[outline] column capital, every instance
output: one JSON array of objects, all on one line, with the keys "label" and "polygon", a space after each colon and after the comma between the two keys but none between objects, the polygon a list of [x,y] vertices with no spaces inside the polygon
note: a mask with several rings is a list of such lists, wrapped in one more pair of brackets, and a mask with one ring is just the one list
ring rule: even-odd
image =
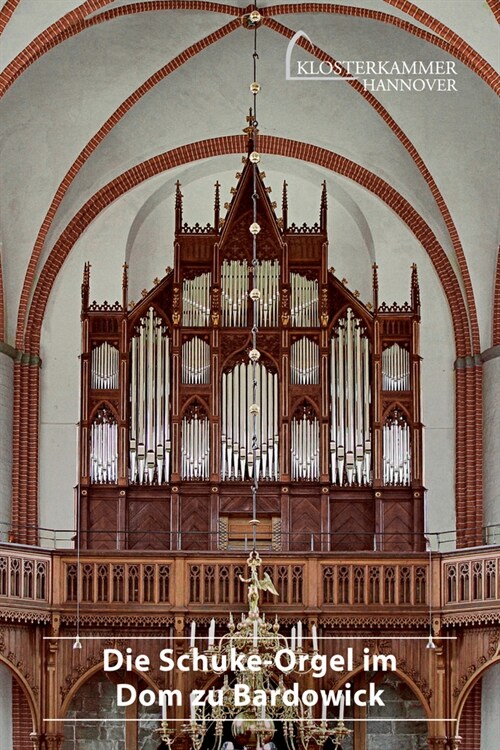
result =
[{"label": "column capital", "polygon": [[451,746],[449,745],[446,737],[432,737],[434,738],[428,737],[428,744],[429,750],[451,750]]}]

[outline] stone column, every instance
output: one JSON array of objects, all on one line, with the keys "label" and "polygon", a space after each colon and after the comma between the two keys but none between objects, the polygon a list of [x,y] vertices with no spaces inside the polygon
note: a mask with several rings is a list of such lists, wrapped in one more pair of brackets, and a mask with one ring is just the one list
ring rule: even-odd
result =
[{"label": "stone column", "polygon": [[483,352],[481,356],[483,363],[483,386],[484,462],[484,526],[498,526],[490,529],[487,532],[486,542],[492,544],[500,544],[500,463],[498,459],[500,455],[500,344]]},{"label": "stone column", "polygon": [[12,441],[13,407],[13,382],[14,370],[13,349],[0,341],[0,474],[0,539],[6,542],[11,518],[12,476]]}]

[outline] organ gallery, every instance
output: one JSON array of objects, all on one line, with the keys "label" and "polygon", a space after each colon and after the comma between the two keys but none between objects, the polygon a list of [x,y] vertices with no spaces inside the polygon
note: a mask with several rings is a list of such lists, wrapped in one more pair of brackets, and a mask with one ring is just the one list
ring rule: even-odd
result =
[{"label": "organ gallery", "polygon": [[[123,273],[123,299],[115,304],[90,302],[91,268],[86,264],[82,289],[81,419],[80,428],[80,526],[82,546],[88,549],[179,550],[244,548],[250,529],[251,483],[258,480],[259,546],[276,550],[340,550],[416,551],[423,549],[424,490],[422,480],[422,428],[420,412],[419,291],[416,266],[408,272],[408,289],[401,289],[402,301],[388,304],[378,299],[377,267],[373,266],[373,298],[366,301],[328,266],[327,184],[318,187],[318,221],[311,226],[290,221],[286,182],[279,218],[263,173],[246,158],[230,201],[221,211],[219,185],[215,185],[213,224],[191,226],[183,221],[183,195],[177,183],[175,203],[174,267],[136,302],[128,299],[126,266]],[[252,261],[252,196],[257,195],[258,239],[256,262]],[[252,347],[252,332],[258,332],[258,350]]]}]

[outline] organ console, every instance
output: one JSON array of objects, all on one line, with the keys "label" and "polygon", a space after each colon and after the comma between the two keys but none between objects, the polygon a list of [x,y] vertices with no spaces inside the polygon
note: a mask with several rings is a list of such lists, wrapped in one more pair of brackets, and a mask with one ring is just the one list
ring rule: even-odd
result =
[{"label": "organ console", "polygon": [[[283,549],[381,550],[408,551],[419,549],[423,529],[422,426],[420,421],[419,290],[416,267],[411,272],[411,300],[403,305],[379,303],[377,267],[373,267],[373,303],[365,304],[328,268],[327,205],[326,184],[320,196],[320,221],[312,226],[288,224],[288,200],[285,182],[281,220],[277,218],[260,171],[253,186],[253,167],[247,159],[224,219],[220,217],[219,184],[216,185],[214,225],[183,224],[183,196],[177,183],[175,202],[174,268],[135,304],[127,302],[128,268],[123,269],[123,300],[114,304],[89,302],[90,266],[85,265],[82,289],[82,325],[80,455],[80,523],[83,547],[105,549],[115,546],[132,549],[221,549],[220,524],[250,517],[252,478],[260,480],[258,514],[273,521],[273,544]],[[252,262],[252,193],[257,190],[259,232],[256,262]],[[251,327],[257,327],[258,352],[252,352]],[[253,419],[257,426],[254,446]]]}]

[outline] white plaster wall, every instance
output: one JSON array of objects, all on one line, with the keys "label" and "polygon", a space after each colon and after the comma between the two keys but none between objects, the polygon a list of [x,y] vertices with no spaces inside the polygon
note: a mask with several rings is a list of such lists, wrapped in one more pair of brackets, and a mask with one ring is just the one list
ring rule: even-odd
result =
[{"label": "white plaster wall", "polygon": [[0,539],[5,540],[10,521],[10,509],[12,489],[12,432],[13,418],[12,414],[13,404],[13,376],[14,364],[12,358],[5,354],[0,352]]},{"label": "white plaster wall", "polygon": [[0,746],[1,750],[14,750],[12,739],[12,676],[7,667],[0,663]]},{"label": "white plaster wall", "polygon": [[500,544],[500,463],[499,459],[500,453],[500,347],[496,347],[498,356],[483,362],[483,380],[484,388],[483,392],[484,454],[484,525],[498,525],[496,529],[491,530],[486,541],[490,543]]},{"label": "white plaster wall", "polygon": [[496,663],[485,672],[482,678],[481,689],[481,741],[480,750],[492,750],[498,747],[498,742],[500,735],[500,663]]}]

